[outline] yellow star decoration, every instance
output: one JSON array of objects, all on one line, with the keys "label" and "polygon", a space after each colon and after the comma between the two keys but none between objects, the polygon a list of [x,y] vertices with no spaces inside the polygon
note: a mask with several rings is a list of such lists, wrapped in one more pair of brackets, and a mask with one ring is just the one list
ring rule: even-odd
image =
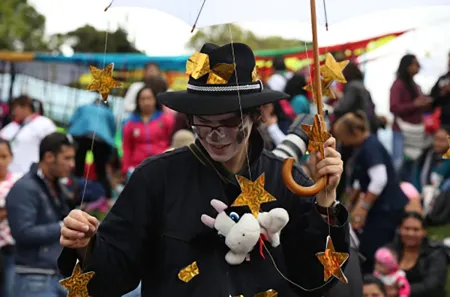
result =
[{"label": "yellow star decoration", "polygon": [[310,153],[314,151],[320,151],[322,158],[324,157],[324,149],[323,145],[327,139],[332,136],[326,131],[326,125],[321,116],[316,114],[314,118],[314,123],[312,126],[304,124],[301,125],[302,129],[309,138],[308,149]]},{"label": "yellow star decoration", "polygon": [[68,289],[68,293],[67,297],[89,297],[88,288],[87,290],[87,285],[91,279],[95,274],[95,272],[91,272],[83,273],[82,272],[79,262],[78,262],[75,267],[71,276],[60,281],[59,283],[64,287]]},{"label": "yellow star decoration", "polygon": [[240,176],[236,176],[238,181],[241,188],[241,193],[236,199],[231,206],[248,206],[255,217],[257,217],[259,213],[261,204],[272,201],[277,201],[274,197],[264,189],[265,177],[264,173],[253,182],[245,177]]},{"label": "yellow star decoration", "polygon": [[220,63],[216,65],[211,69],[210,66],[210,60],[208,55],[203,53],[196,52],[187,60],[186,67],[186,73],[196,80],[208,74],[207,84],[227,84],[235,69],[235,64]]},{"label": "yellow star decoration", "polygon": [[199,271],[198,266],[196,261],[193,262],[193,263],[185,267],[179,271],[178,276],[179,279],[184,282],[187,283],[193,279],[193,278],[199,274]]},{"label": "yellow star decoration", "polygon": [[87,90],[93,91],[98,91],[101,95],[104,101],[106,102],[109,95],[111,89],[120,87],[122,85],[117,81],[112,78],[112,75],[114,64],[112,63],[102,70],[99,69],[94,66],[90,65],[90,70],[94,80],[91,83],[87,88]]},{"label": "yellow star decoration", "polygon": [[345,253],[336,252],[331,238],[332,237],[328,236],[326,246],[325,252],[321,252],[316,254],[317,257],[324,267],[324,280],[325,282],[333,276],[337,278],[342,282],[346,284],[349,283],[341,268],[343,264],[348,260],[349,254]]},{"label": "yellow star decoration", "polygon": [[[443,156],[444,159],[450,159],[450,148]],[[450,136],[448,136],[448,139],[450,145]]]},{"label": "yellow star decoration", "polygon": [[[331,89],[331,86],[333,81],[332,80],[328,80],[321,78],[321,85],[322,95],[328,97],[332,99],[334,99],[336,98],[334,94]],[[317,105],[316,95],[315,97],[314,91],[314,87],[313,83],[309,83],[311,84],[306,85],[303,89],[310,92],[314,94],[313,97],[315,105],[316,103]]]},{"label": "yellow star decoration", "polygon": [[325,64],[321,66],[320,67],[320,71],[326,81],[335,81],[343,83],[347,82],[342,72],[344,68],[348,65],[349,61],[347,60],[340,62],[336,62],[336,61],[333,56],[329,53],[328,53],[326,57]]}]

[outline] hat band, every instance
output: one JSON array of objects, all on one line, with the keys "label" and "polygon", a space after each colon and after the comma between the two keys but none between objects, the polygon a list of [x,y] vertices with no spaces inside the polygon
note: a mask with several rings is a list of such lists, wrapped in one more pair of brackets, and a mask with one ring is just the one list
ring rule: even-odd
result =
[{"label": "hat band", "polygon": [[187,89],[189,92],[200,93],[216,93],[214,94],[221,93],[257,93],[263,91],[263,86],[260,80],[259,82],[249,84],[237,85],[220,86],[216,85],[202,85],[202,86],[190,84],[187,85]]}]

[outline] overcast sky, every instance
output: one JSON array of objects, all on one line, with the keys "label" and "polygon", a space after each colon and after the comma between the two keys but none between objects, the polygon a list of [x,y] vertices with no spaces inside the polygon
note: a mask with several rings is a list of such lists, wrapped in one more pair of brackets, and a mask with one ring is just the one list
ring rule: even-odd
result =
[{"label": "overcast sky", "polygon": [[[87,24],[103,30],[107,28],[116,29],[118,24],[123,24],[136,42],[136,46],[150,55],[179,55],[187,52],[184,46],[191,35],[189,26],[169,15],[149,9],[129,8],[114,8],[107,11],[103,11],[109,0],[30,0],[36,9],[46,17],[46,28],[48,34],[67,32]],[[438,7],[390,11],[365,16],[337,24],[331,24],[327,33],[321,25],[319,29],[319,44],[323,46],[354,41],[390,32],[406,29],[417,26],[426,26],[443,20],[450,15],[450,6],[444,8]],[[305,40],[311,40],[310,24],[295,23],[266,22],[262,23],[245,23],[240,25],[253,31],[261,36],[278,35],[288,38],[297,38]]]}]

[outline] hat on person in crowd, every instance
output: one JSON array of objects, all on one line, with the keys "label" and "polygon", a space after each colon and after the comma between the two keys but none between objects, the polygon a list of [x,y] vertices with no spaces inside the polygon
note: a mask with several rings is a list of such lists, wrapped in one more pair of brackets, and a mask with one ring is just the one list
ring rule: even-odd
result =
[{"label": "hat on person in crowd", "polygon": [[157,96],[161,103],[173,110],[192,115],[216,115],[239,111],[260,106],[290,97],[286,93],[272,90],[264,89],[262,83],[258,78],[254,53],[247,45],[240,43],[235,43],[219,46],[207,42],[199,52],[194,53],[188,60],[186,66],[186,72],[190,75],[186,91],[168,92],[162,93]]},{"label": "hat on person in crowd", "polygon": [[190,131],[185,129],[180,129],[182,130],[179,130],[175,133],[174,134],[172,138],[172,142],[171,147],[166,151],[169,151],[186,146],[190,145],[190,144],[194,143],[195,139],[194,133]]}]

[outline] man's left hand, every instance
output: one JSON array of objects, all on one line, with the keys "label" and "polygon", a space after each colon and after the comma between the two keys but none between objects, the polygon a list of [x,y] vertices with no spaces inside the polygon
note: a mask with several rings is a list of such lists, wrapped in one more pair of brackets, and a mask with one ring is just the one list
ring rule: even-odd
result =
[{"label": "man's left hand", "polygon": [[311,155],[311,163],[315,169],[314,175],[318,180],[322,177],[327,177],[327,186],[320,192],[316,195],[317,203],[321,206],[326,207],[330,207],[336,199],[336,189],[340,181],[341,176],[343,171],[343,162],[341,158],[341,154],[336,151],[336,140],[334,137],[330,137],[324,144],[324,151],[325,157],[323,160],[319,151]]}]

